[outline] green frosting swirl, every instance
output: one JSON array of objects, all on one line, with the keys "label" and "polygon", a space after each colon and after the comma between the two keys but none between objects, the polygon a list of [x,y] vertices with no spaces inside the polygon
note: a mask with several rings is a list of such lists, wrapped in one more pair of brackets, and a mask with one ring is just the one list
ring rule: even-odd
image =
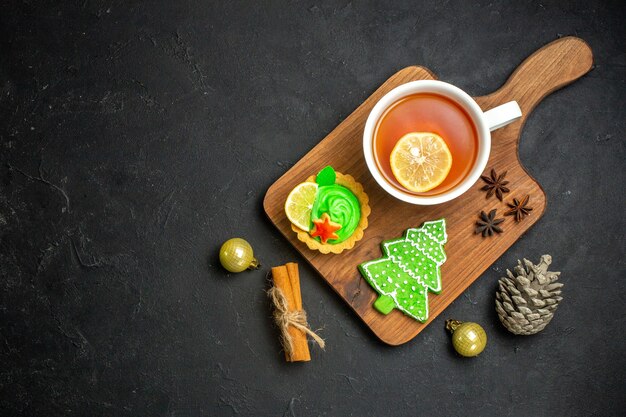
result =
[{"label": "green frosting swirl", "polygon": [[320,219],[323,213],[328,213],[332,221],[338,223],[342,226],[336,233],[339,237],[338,239],[330,239],[327,243],[334,244],[339,243],[350,237],[356,229],[360,221],[361,215],[360,203],[355,195],[347,188],[336,184],[319,187],[311,213],[311,219],[314,220]]}]

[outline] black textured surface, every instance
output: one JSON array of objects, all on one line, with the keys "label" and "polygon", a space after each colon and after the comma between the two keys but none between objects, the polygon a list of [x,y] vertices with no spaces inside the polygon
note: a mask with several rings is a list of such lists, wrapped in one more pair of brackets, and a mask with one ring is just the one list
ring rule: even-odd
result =
[{"label": "black textured surface", "polygon": [[[618,416],[626,410],[624,329],[625,253],[626,12],[623,2],[519,2],[497,1],[461,2],[298,2],[106,1],[81,0],[64,2],[2,2],[0,21],[0,415],[138,416],[142,415],[281,416],[486,415],[499,416]],[[261,205],[265,190],[390,75],[406,65],[421,64],[475,96],[494,91],[526,56],[561,35],[578,35],[593,47],[596,67],[590,74],[541,102],[522,131],[520,159],[548,192],[548,210],[543,218],[415,340],[396,349],[381,344],[266,220]],[[234,235],[248,238],[265,266],[300,261],[304,302],[311,322],[329,342],[325,352],[312,348],[313,361],[306,364],[284,364],[265,293],[265,270],[229,276],[218,266],[216,251],[223,240]],[[531,337],[513,337],[500,326],[493,308],[496,279],[521,256],[536,260],[545,252],[554,255],[554,269],[562,271],[565,301],[544,333]],[[484,326],[490,339],[486,351],[473,361],[457,358],[443,326],[446,318],[476,321]]]}]

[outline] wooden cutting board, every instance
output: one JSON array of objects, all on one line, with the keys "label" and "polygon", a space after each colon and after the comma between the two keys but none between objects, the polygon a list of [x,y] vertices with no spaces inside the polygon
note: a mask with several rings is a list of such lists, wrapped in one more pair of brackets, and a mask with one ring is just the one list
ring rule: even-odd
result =
[{"label": "wooden cutting board", "polygon": [[[405,68],[393,75],[325,138],[270,187],[264,199],[264,208],[270,219],[280,231],[353,309],[381,340],[391,345],[399,345],[412,339],[432,321],[541,217],[546,207],[546,197],[541,187],[523,168],[518,157],[518,142],[522,126],[533,109],[546,95],[584,75],[592,68],[593,59],[590,47],[582,39],[567,37],[555,41],[538,50],[520,65],[501,88],[491,94],[475,99],[482,109],[486,110],[511,100],[516,100],[522,109],[523,118],[492,133],[492,149],[485,173],[494,167],[498,173],[506,170],[511,192],[505,195],[505,202],[529,194],[533,212],[518,224],[508,215],[502,226],[504,230],[502,234],[487,238],[474,234],[474,225],[481,210],[487,212],[495,207],[501,217],[507,206],[494,197],[486,200],[485,193],[479,189],[485,184],[480,180],[467,192],[453,201],[435,206],[414,206],[395,199],[378,186],[366,167],[362,149],[362,136],[365,122],[371,109],[380,98],[392,89],[409,81],[436,78],[433,73],[423,67],[415,66]],[[400,237],[408,227],[418,227],[425,221],[437,219],[445,216],[447,222],[448,242],[445,246],[447,260],[441,269],[443,291],[439,295],[429,293],[430,318],[423,324],[412,319],[395,309],[388,315],[382,315],[371,306],[377,296],[357,270],[359,263],[381,257],[380,243],[384,240]],[[296,238],[284,213],[284,204],[289,192],[299,183],[313,175],[327,165],[333,166],[337,171],[351,175],[362,184],[369,197],[372,211],[364,237],[353,248],[338,255],[321,253],[311,250]]]}]

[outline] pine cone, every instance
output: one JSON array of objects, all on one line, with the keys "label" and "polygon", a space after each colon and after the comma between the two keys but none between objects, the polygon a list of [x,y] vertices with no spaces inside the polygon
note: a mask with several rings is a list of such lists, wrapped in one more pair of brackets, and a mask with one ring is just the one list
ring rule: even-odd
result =
[{"label": "pine cone", "polygon": [[514,270],[515,274],[507,270],[508,277],[504,277],[499,280],[499,288],[496,293],[496,310],[503,325],[511,332],[518,335],[531,335],[543,330],[550,321],[562,298],[560,295],[563,284],[556,282],[561,272],[551,272],[547,270],[552,261],[551,255],[542,255],[538,266],[524,258],[524,266],[520,260]]}]

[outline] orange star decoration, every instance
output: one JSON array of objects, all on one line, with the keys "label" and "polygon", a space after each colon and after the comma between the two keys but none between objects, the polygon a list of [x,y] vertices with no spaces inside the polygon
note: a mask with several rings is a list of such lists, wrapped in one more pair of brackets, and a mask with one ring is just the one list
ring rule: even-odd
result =
[{"label": "orange star decoration", "polygon": [[326,244],[329,239],[338,239],[339,237],[335,232],[343,227],[339,224],[331,221],[330,217],[327,213],[323,213],[320,219],[316,220],[312,220],[315,226],[314,230],[309,233],[313,237],[320,237],[321,243]]}]

